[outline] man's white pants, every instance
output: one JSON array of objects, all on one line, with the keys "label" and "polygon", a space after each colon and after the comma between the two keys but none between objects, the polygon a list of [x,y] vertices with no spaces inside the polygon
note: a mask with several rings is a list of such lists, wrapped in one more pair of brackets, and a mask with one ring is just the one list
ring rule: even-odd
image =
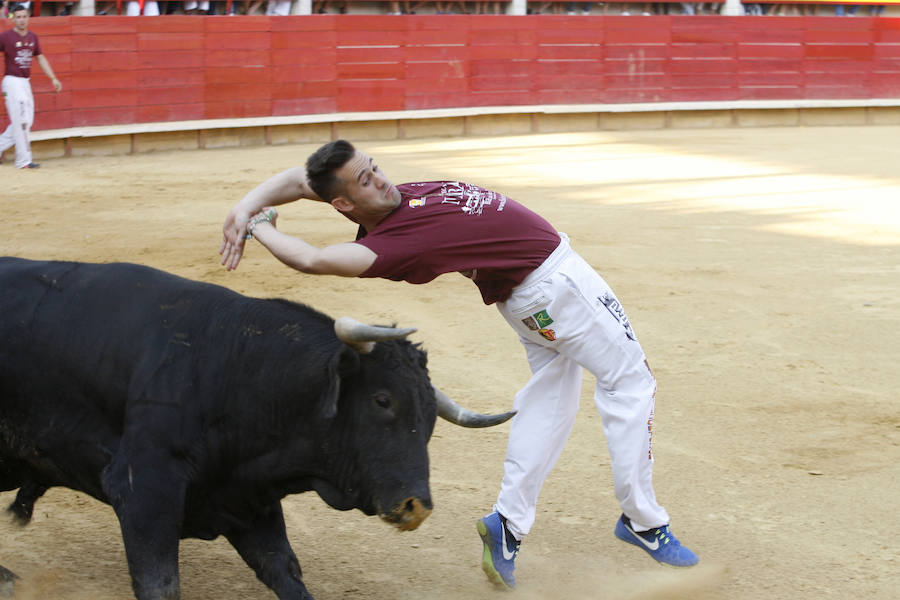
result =
[{"label": "man's white pants", "polygon": [[1,88],[5,98],[6,110],[10,120],[10,124],[0,137],[0,153],[15,145],[15,164],[16,168],[23,168],[32,162],[32,156],[30,144],[30,130],[32,126],[34,117],[34,101],[29,79],[7,75],[3,77]]},{"label": "man's white pants", "polygon": [[601,416],[611,460],[615,496],[636,530],[645,530],[669,523],[669,516],[656,500],[652,482],[651,436],[656,383],[621,305],[603,278],[570,247],[567,235],[561,234],[562,242],[546,261],[518,286],[507,301],[496,306],[521,338],[533,376],[513,400],[517,415],[512,419],[502,484],[495,509],[506,518],[509,529],[521,540],[533,525],[540,488],[556,462],[571,431],[578,408],[583,367],[596,377],[595,404]]}]

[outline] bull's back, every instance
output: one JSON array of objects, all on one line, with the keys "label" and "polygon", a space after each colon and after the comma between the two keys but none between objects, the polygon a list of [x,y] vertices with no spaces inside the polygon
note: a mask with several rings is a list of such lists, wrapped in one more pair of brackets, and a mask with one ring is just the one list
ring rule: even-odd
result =
[{"label": "bull's back", "polygon": [[91,406],[114,420],[122,414],[127,398],[153,378],[162,365],[176,362],[199,336],[205,339],[216,301],[224,308],[235,293],[215,286],[194,282],[152,268],[126,263],[99,264],[0,258],[0,353],[0,407],[19,410],[32,416],[44,410],[59,417]]},{"label": "bull's back", "polygon": [[[102,264],[44,261],[4,258],[0,262],[0,334],[7,342],[0,351],[6,360],[0,362],[0,373],[13,363],[17,370],[28,369],[27,364],[64,376],[68,373],[95,373],[105,381],[114,382],[140,363],[166,351],[168,344],[182,336],[191,336],[192,319],[198,328],[205,325],[199,321],[210,307],[199,305],[205,296],[197,291],[204,286],[145,266],[124,263]],[[25,356],[32,358],[32,363],[22,364]],[[106,374],[103,369],[114,369]]]}]

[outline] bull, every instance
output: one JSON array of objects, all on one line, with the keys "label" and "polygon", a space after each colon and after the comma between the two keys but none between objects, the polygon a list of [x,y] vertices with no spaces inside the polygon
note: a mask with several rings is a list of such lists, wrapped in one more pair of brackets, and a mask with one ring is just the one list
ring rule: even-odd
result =
[{"label": "bull", "polygon": [[458,406],[429,382],[425,351],[405,338],[415,330],[370,326],[345,318],[337,321],[307,306],[285,300],[251,298],[219,286],[190,280],[144,266],[124,263],[102,264],[30,260],[0,257],[0,491],[19,490],[9,509],[20,522],[28,523],[35,503],[50,486],[76,489],[112,506],[119,522],[135,597],[143,600],[180,598],[178,551],[180,538],[213,539],[223,535],[255,573],[280,598],[311,599],[287,536],[280,500],[289,494],[315,491],[330,507],[378,516],[401,530],[414,530],[432,511],[427,445],[438,415],[462,426],[487,426],[503,422],[513,414],[481,415]]}]

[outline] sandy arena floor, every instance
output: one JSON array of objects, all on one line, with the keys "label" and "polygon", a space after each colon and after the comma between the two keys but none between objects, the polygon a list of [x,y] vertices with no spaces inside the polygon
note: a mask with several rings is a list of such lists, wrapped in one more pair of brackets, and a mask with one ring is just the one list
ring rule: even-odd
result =
[{"label": "sandy arena floor", "polygon": [[[572,237],[577,250],[602,273],[621,297],[659,379],[654,441],[656,494],[671,513],[675,533],[701,556],[701,565],[691,570],[666,569],[611,534],[619,512],[612,494],[608,455],[586,376],[581,411],[568,445],[542,493],[537,522],[518,559],[519,598],[863,599],[895,599],[900,581],[900,550],[894,534],[900,485],[900,127],[862,127],[618,132],[360,143],[395,181],[461,178],[505,193],[531,206]],[[0,223],[0,254],[34,258],[138,262],[259,296],[281,296],[310,304],[333,315],[418,326],[436,383],[472,409],[504,411],[528,375],[523,352],[494,307],[484,307],[470,281],[449,274],[426,286],[298,275],[252,244],[239,270],[228,274],[217,263],[221,224],[228,210],[247,190],[277,171],[303,162],[315,145],[48,160],[38,172],[1,167],[3,219]],[[481,545],[473,524],[496,499],[508,429],[465,430],[440,422],[430,445],[435,512],[418,531],[399,535],[377,519],[332,510],[311,493],[284,500],[288,529],[310,590],[319,599],[500,598],[479,571]],[[19,598],[122,599],[132,595],[120,536],[113,510],[80,493],[54,488],[37,504],[33,523],[22,530],[0,517],[0,563],[20,574]],[[273,598],[225,541],[187,541],[180,548],[184,599]],[[320,245],[350,239],[355,229],[328,206],[305,202],[283,208],[279,227]],[[9,491],[0,495],[0,506],[13,500]]]}]

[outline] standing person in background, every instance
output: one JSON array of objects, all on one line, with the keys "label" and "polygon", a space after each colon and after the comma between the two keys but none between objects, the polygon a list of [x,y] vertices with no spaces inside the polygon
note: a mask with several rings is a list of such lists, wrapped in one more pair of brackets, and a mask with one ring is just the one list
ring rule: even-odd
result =
[{"label": "standing person in background", "polygon": [[205,15],[209,13],[210,5],[209,0],[187,0],[184,4],[184,10],[185,14],[196,15]]},{"label": "standing person in background", "polygon": [[266,15],[273,16],[288,16],[290,13],[292,0],[269,0],[267,3]]},{"label": "standing person in background", "polygon": [[[343,139],[321,146],[302,167],[291,168],[258,185],[230,210],[223,227],[222,262],[230,271],[239,265],[248,233],[284,264],[304,273],[387,279],[423,285],[444,273],[458,272],[474,281],[485,304],[495,304],[521,342],[533,375],[529,382],[516,394],[501,489],[492,511],[475,524],[483,542],[482,569],[491,581],[503,588],[515,588],[514,562],[522,540],[534,522],[539,491],[566,443],[578,410],[583,367],[596,376],[595,398],[612,460],[613,488],[622,512],[614,524],[614,536],[649,553],[656,561],[673,566],[693,566],[700,559],[671,533],[668,512],[657,502],[652,483],[653,457],[651,447],[656,382],[622,306],[607,283],[571,247],[567,236],[531,210],[502,194],[460,181],[413,182],[394,186],[373,159]],[[277,206],[300,199],[324,201],[359,226],[355,240],[321,248],[276,230]]]},{"label": "standing person in background", "polygon": [[148,0],[144,1],[143,10],[139,1],[135,0],[129,0],[126,6],[126,16],[139,16],[143,14],[145,16],[159,16],[160,12],[157,0]]},{"label": "standing person in background", "polygon": [[581,13],[584,15],[589,15],[591,11],[592,3],[588,2],[583,3],[569,2],[567,5],[567,15],[575,15],[577,12],[577,5],[581,3]]},{"label": "standing person in background", "polygon": [[14,28],[0,34],[0,46],[5,58],[5,75],[2,81],[2,90],[10,124],[0,137],[0,158],[6,149],[15,146],[16,157],[14,165],[18,168],[38,168],[39,164],[33,162],[30,144],[30,132],[34,117],[34,101],[29,79],[32,62],[35,57],[43,72],[49,77],[56,92],[59,92],[62,88],[49,63],[42,53],[37,35],[27,29],[29,18],[28,10],[19,3],[9,9],[13,16]]}]

